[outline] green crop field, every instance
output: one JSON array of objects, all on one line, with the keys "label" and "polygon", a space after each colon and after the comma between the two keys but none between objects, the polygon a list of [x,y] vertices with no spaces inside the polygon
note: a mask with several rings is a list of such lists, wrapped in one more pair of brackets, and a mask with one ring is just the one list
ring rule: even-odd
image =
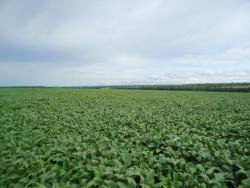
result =
[{"label": "green crop field", "polygon": [[128,187],[132,188],[139,187],[147,188],[155,187],[250,187],[250,93],[231,93],[168,91],[149,91],[102,89],[30,89],[11,89],[0,89],[0,187],[73,187]]}]

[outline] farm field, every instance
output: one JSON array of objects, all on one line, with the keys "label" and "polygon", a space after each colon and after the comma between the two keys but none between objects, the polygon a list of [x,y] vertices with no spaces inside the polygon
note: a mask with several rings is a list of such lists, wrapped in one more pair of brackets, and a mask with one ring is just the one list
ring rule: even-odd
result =
[{"label": "farm field", "polygon": [[145,188],[156,187],[250,187],[250,93],[231,93],[172,91],[96,89],[38,89],[6,88],[0,90],[0,187],[54,187],[75,187],[128,187],[132,188],[141,187]]}]

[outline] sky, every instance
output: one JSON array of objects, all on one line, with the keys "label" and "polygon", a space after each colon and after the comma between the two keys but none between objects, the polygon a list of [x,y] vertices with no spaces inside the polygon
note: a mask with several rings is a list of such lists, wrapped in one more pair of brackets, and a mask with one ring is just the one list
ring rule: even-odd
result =
[{"label": "sky", "polygon": [[0,0],[0,86],[75,86],[145,84],[178,84],[224,82],[250,82],[250,0],[117,0],[45,0],[41,1],[27,0]]}]

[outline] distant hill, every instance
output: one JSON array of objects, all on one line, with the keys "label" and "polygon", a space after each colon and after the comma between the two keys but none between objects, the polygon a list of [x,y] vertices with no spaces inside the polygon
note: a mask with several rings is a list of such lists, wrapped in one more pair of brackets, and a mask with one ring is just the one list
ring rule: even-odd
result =
[{"label": "distant hill", "polygon": [[127,89],[148,90],[174,90],[179,91],[177,90],[184,91],[209,91],[230,92],[250,92],[250,83],[204,83],[200,84],[192,84],[172,85],[120,85],[100,86],[74,86],[60,87],[52,86],[54,87],[38,86],[18,86],[4,87],[0,87],[1,88],[62,88],[83,89]]},{"label": "distant hill", "polygon": [[135,85],[117,86],[113,86],[110,88],[121,89],[133,89],[152,90],[170,90],[197,91],[222,91],[229,92],[250,92],[250,83],[206,83],[202,84],[193,84],[173,85]]}]

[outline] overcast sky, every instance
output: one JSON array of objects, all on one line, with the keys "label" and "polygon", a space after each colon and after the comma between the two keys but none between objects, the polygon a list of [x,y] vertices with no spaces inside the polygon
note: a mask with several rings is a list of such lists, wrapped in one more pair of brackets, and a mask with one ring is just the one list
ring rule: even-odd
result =
[{"label": "overcast sky", "polygon": [[41,1],[27,0],[0,0],[0,86],[24,85],[66,86],[89,85],[140,84],[171,84],[217,82],[250,82],[250,0],[113,0],[45,0]]}]

